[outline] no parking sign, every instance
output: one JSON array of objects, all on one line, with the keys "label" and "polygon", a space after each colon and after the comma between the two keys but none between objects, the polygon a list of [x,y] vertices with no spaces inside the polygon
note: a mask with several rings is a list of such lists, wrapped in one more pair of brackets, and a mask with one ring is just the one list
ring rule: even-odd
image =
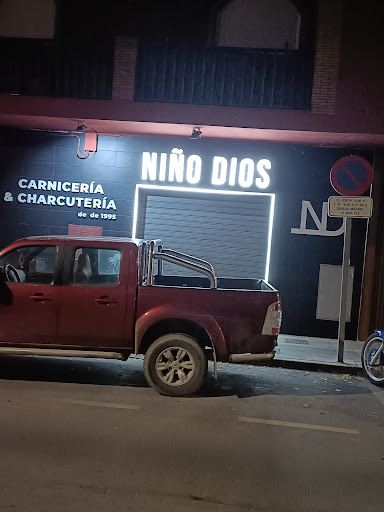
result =
[{"label": "no parking sign", "polygon": [[[347,305],[348,269],[349,271],[351,240],[352,217],[369,218],[372,212],[372,199],[367,197],[358,199],[357,197],[353,200],[346,197],[331,197],[328,202],[330,215],[339,217],[343,216],[345,220],[344,247],[343,251],[342,278],[340,304],[338,338],[338,361],[343,362]],[[361,196],[369,189],[373,181],[374,171],[370,163],[365,159],[359,156],[351,155],[339,159],[332,167],[330,175],[330,181],[333,188],[342,196]]]},{"label": "no parking sign", "polygon": [[330,179],[332,187],[340,194],[346,196],[359,196],[365,193],[370,187],[373,181],[374,171],[370,163],[365,159],[359,156],[351,155],[342,158],[336,161],[331,170]]}]

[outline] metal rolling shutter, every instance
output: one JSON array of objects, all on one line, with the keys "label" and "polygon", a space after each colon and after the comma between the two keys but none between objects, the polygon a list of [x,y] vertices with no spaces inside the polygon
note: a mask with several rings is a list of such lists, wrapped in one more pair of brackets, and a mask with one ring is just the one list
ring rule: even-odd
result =
[{"label": "metal rolling shutter", "polygon": [[[187,253],[209,261],[213,265],[218,276],[227,277],[246,277],[265,278],[271,201],[271,195],[261,195],[248,197],[244,195],[237,195],[207,194],[198,198],[151,195],[147,195],[144,216],[138,224],[144,225],[144,239],[162,239],[165,247]],[[164,274],[191,275],[191,271],[164,263]]]}]

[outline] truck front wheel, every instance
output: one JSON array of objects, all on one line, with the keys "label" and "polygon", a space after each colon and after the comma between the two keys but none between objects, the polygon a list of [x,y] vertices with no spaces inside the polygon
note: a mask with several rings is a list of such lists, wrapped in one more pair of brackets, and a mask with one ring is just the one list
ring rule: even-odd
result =
[{"label": "truck front wheel", "polygon": [[187,335],[180,333],[173,333],[162,336],[155,341],[148,349],[144,359],[144,372],[148,383],[157,391],[162,395],[175,396],[183,396],[192,394],[199,390],[203,383],[207,369],[207,359],[204,352],[195,339]]}]

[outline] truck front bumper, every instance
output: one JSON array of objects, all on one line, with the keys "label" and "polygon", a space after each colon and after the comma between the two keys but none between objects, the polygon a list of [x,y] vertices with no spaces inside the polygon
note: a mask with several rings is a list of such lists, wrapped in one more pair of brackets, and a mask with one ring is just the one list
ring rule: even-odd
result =
[{"label": "truck front bumper", "polygon": [[244,354],[234,354],[229,357],[229,362],[238,364],[241,363],[252,363],[266,360],[270,360],[274,358],[275,354],[275,350],[271,352],[259,354],[252,354],[248,353]]}]

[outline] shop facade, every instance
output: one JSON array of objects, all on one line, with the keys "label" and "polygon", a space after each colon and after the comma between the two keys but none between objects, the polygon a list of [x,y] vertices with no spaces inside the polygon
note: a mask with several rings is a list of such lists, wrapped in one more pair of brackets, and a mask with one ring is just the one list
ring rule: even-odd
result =
[{"label": "shop facade", "polygon": [[[330,148],[288,144],[201,138],[193,140],[183,137],[117,137],[99,136],[97,152],[84,159],[77,158],[78,139],[67,134],[10,130],[3,129],[0,134],[0,243],[2,247],[15,239],[27,236],[86,233],[96,235],[162,239],[165,246],[209,260],[221,276],[265,278],[281,292],[283,313],[282,333],[301,336],[337,337],[337,325],[334,308],[321,299],[324,294],[335,295],[336,278],[341,264],[344,226],[342,220],[328,218],[326,206],[328,197],[334,193],[329,181],[329,171],[339,157],[354,153],[370,159],[370,153],[349,148]],[[367,224],[366,220],[356,220],[353,225],[351,267],[350,320],[347,325],[347,338],[356,339],[358,326]]]}]

